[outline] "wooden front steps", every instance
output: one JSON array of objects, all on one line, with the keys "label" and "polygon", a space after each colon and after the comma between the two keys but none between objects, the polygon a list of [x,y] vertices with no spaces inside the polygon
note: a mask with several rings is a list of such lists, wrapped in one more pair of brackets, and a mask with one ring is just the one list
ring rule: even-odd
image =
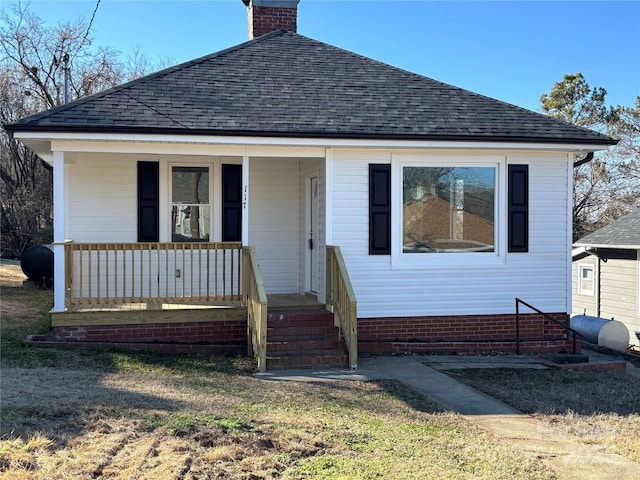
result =
[{"label": "wooden front steps", "polygon": [[340,337],[339,327],[334,326],[333,314],[323,309],[279,310],[269,310],[267,322],[267,370],[314,368],[348,368],[348,356],[344,342]]}]

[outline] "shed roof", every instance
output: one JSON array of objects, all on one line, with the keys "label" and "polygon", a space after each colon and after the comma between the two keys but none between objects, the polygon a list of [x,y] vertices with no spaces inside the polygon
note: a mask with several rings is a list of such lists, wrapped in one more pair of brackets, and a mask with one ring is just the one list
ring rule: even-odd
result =
[{"label": "shed roof", "polygon": [[5,127],[10,131],[127,133],[352,138],[534,142],[609,145],[617,142],[608,136],[561,121],[379,62],[289,31],[280,30],[216,53],[175,66],[105,91],[23,119]]},{"label": "shed roof", "polygon": [[631,213],[618,219],[610,224],[582,238],[575,242],[575,246],[591,247],[612,247],[617,248],[640,249],[640,207]]}]

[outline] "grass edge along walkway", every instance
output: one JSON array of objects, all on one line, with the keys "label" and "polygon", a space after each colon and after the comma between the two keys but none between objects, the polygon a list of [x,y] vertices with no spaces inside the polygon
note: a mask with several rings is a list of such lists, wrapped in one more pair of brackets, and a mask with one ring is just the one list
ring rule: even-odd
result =
[{"label": "grass edge along walkway", "polygon": [[362,370],[358,373],[369,370],[377,376],[384,376],[398,380],[420,393],[431,397],[475,424],[484,428],[500,438],[511,440],[521,449],[541,459],[565,478],[580,480],[619,480],[623,478],[635,478],[640,465],[614,453],[609,452],[598,445],[590,445],[560,429],[547,425],[543,421],[521,413],[505,404],[424,364],[425,358],[414,357],[375,357],[361,361]]}]

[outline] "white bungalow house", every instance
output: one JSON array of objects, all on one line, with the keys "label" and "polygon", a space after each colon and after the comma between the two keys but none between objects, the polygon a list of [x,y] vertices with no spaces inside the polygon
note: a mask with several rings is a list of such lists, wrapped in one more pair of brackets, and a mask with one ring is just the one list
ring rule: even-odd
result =
[{"label": "white bungalow house", "polygon": [[[55,304],[52,317],[55,336],[68,341],[239,345],[248,340],[263,360],[267,338],[265,305],[269,310],[269,325],[287,321],[282,302],[298,308],[311,299],[332,311],[351,352],[350,365],[356,366],[355,344],[361,352],[459,352],[514,351],[516,338],[516,296],[563,321],[571,310],[571,183],[574,160],[616,142],[609,137],[366,58],[295,33],[297,1],[249,0],[250,41],[4,126],[13,135],[54,166]],[[526,352],[568,348],[564,329],[529,311],[520,322],[520,339]],[[290,322],[301,343],[312,334]]]}]

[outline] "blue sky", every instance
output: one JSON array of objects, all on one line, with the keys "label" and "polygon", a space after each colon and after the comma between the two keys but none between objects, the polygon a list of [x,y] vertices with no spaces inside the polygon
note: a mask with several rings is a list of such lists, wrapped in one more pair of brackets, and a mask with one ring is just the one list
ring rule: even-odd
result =
[{"label": "blue sky", "polygon": [[[633,105],[640,92],[640,0],[628,1],[465,1],[301,0],[298,9],[298,33],[349,50],[404,69],[536,111],[540,110],[539,98],[567,73],[582,72],[590,85],[603,87],[608,91],[607,102],[612,105]],[[119,50],[125,57],[137,49],[151,60],[169,60],[171,64],[183,62],[244,42],[248,39],[246,9],[240,0],[101,0],[93,25],[94,46],[106,46]],[[53,24],[83,17],[89,20],[98,0],[31,0],[31,10],[47,22]],[[4,6],[12,0],[0,0]]]}]

